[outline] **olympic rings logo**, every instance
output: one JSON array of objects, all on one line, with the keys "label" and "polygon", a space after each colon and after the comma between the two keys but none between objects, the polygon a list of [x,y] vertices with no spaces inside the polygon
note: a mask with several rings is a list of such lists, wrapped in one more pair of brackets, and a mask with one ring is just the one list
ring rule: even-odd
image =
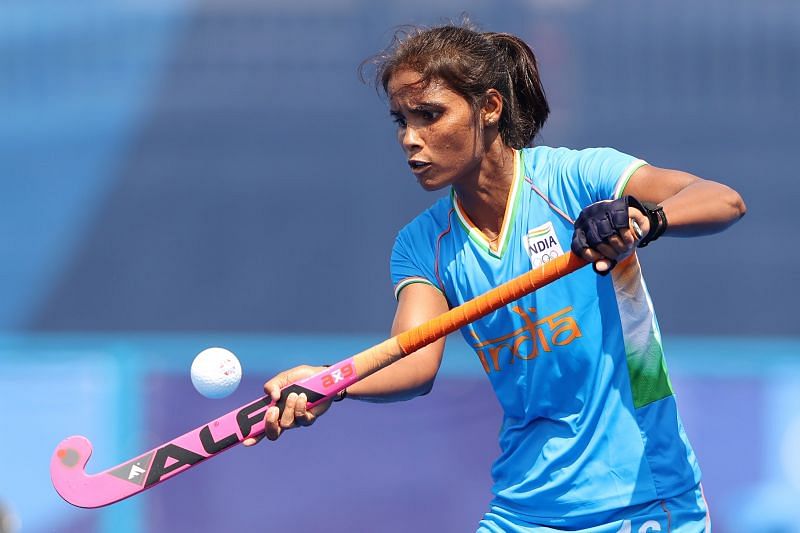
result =
[{"label": "olympic rings logo", "polygon": [[535,256],[531,255],[531,263],[534,268],[541,266],[556,258],[560,255],[558,251],[554,250]]}]

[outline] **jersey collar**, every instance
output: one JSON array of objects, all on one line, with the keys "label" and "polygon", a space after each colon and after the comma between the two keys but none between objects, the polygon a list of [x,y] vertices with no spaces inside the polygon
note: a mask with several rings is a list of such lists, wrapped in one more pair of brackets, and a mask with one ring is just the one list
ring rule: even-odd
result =
[{"label": "jersey collar", "polygon": [[463,209],[454,188],[451,188],[451,199],[453,208],[461,225],[467,233],[472,241],[488,254],[496,258],[501,258],[507,248],[520,200],[523,181],[523,171],[522,154],[521,150],[514,150],[514,174],[506,205],[500,236],[496,251],[490,247],[489,240],[480,229],[476,227]]}]

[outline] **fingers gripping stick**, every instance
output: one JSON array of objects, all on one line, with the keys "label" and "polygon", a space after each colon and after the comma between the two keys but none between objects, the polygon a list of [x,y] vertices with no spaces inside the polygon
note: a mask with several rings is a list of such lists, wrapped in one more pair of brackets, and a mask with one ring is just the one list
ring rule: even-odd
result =
[{"label": "fingers gripping stick", "polygon": [[[92,453],[92,444],[83,436],[72,436],[62,441],[52,455],[50,469],[52,482],[58,494],[68,502],[79,507],[94,508],[111,504],[132,496],[168,479],[209,458],[213,457],[250,437],[257,437],[265,431],[264,415],[267,409],[276,403],[268,396],[264,396],[145,453],[98,474],[86,474],[85,467]],[[282,408],[290,392],[307,394],[309,408],[329,400],[345,388],[417,350],[537,289],[558,279],[587,264],[582,258],[567,253],[433,319],[342,361],[314,375],[291,384],[283,389],[277,405]]]}]

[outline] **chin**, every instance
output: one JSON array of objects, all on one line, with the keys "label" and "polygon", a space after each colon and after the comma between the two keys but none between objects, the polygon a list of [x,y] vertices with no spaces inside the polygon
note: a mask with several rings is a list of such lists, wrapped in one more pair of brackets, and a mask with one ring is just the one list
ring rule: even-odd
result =
[{"label": "chin", "polygon": [[446,180],[427,180],[423,178],[422,179],[418,178],[417,180],[420,186],[426,191],[431,192],[440,190],[445,188],[449,186],[450,182]]},{"label": "chin", "polygon": [[429,192],[437,191],[446,188],[449,184],[435,183],[430,183],[420,182],[420,186],[426,191]]},{"label": "chin", "polygon": [[427,192],[431,192],[439,190],[444,187],[440,185],[436,184],[432,184],[420,183],[421,188]]}]

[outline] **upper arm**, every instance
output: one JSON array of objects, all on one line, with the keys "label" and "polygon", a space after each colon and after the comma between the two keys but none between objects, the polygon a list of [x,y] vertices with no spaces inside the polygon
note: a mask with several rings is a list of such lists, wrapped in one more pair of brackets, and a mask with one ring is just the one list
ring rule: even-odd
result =
[{"label": "upper arm", "polygon": [[[417,218],[399,233],[393,247],[390,264],[391,275],[397,300],[397,306],[392,326],[392,335],[397,335],[421,324],[449,310],[447,300],[437,282],[435,248],[431,235],[437,235],[438,226],[428,215]],[[415,390],[420,394],[429,391],[440,365],[444,349],[444,338],[405,357],[384,371],[385,387],[395,387]]]},{"label": "upper arm", "polygon": [[427,284],[420,283],[405,286],[398,294],[398,302],[392,326],[392,335],[396,335],[423,323],[449,310],[448,304],[444,296],[439,289]]},{"label": "upper arm", "polygon": [[702,181],[699,177],[683,171],[661,168],[650,165],[645,165],[640,167],[632,174],[623,191],[625,195],[630,195],[641,201],[660,203],[693,184]]},{"label": "upper arm", "polygon": [[[449,307],[443,294],[436,288],[427,284],[419,283],[409,285],[403,288],[398,295],[398,302],[392,326],[392,335],[397,335],[432,319],[447,311]],[[420,379],[425,381],[432,382],[440,366],[443,354],[445,342],[443,338],[407,356],[396,364],[412,366]]]}]

